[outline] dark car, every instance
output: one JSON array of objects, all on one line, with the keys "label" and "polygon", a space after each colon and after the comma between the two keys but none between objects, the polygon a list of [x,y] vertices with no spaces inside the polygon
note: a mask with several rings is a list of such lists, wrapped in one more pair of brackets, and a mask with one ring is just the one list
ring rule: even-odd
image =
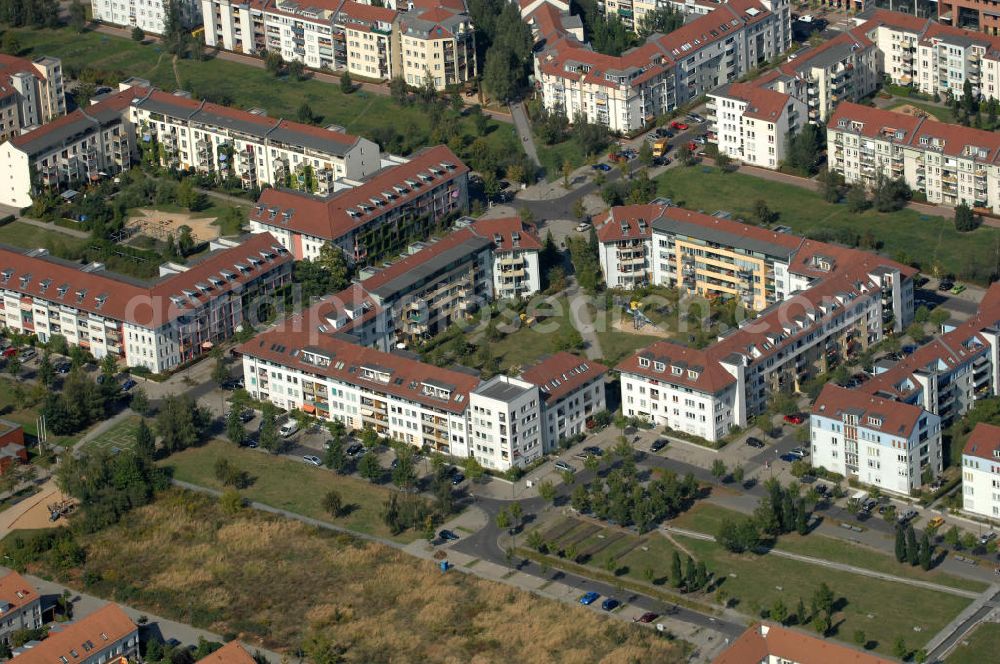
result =
[{"label": "dark car", "polygon": [[779,457],[783,461],[791,463],[799,460],[799,457],[792,454],[784,454]]},{"label": "dark car", "polygon": [[658,439],[651,444],[650,449],[653,452],[657,452],[662,449],[667,445],[667,441],[664,439]]},{"label": "dark car", "polygon": [[453,532],[446,529],[439,532],[439,538],[444,541],[449,542],[458,540],[460,537]]},{"label": "dark car", "polygon": [[605,611],[611,611],[620,606],[620,602],[613,598],[608,598],[602,601],[601,608]]},{"label": "dark car", "polygon": [[583,448],[583,452],[587,454],[592,456],[599,457],[603,456],[603,450],[596,446],[588,446]]},{"label": "dark car", "polygon": [[121,386],[123,391],[128,391],[137,385],[136,381],[129,378],[124,381]]},{"label": "dark car", "polygon": [[346,453],[349,456],[355,456],[360,454],[364,452],[364,447],[361,443],[356,443],[351,445],[347,448]]},{"label": "dark car", "polygon": [[240,422],[246,423],[252,420],[255,416],[255,411],[249,408],[245,408],[240,412],[239,416]]},{"label": "dark car", "polygon": [[253,435],[248,437],[245,441],[245,446],[249,448],[254,449],[258,447],[258,441],[255,435]]},{"label": "dark car", "polygon": [[591,167],[595,170],[603,172],[607,172],[611,170],[611,168],[608,164],[599,163],[594,165]]},{"label": "dark car", "polygon": [[456,472],[453,476],[452,474],[451,482],[453,485],[457,485],[461,483],[466,479],[464,475],[460,472]]},{"label": "dark car", "polygon": [[749,446],[757,449],[764,448],[765,446],[764,442],[759,439],[755,437],[748,437],[745,443]]},{"label": "dark car", "polygon": [[237,389],[243,388],[244,384],[242,377],[237,379],[235,379],[224,381],[221,385],[222,389],[231,391]]},{"label": "dark car", "polygon": [[646,612],[639,616],[633,619],[634,622],[647,623],[645,624],[651,623],[657,619],[659,615],[653,612]]},{"label": "dark car", "polygon": [[59,374],[68,374],[71,370],[71,364],[67,362],[62,362],[54,365],[54,371]]},{"label": "dark car", "polygon": [[951,290],[954,286],[954,282],[948,279],[944,279],[939,282],[938,289],[940,291],[947,291]]}]

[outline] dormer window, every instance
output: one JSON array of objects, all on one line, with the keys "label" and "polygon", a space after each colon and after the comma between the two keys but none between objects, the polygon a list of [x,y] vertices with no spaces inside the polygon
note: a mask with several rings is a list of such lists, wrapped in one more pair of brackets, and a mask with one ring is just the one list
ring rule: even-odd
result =
[{"label": "dormer window", "polygon": [[31,278],[30,274],[20,276],[20,288],[26,288],[30,282]]},{"label": "dormer window", "polygon": [[86,289],[81,289],[77,291],[76,292],[76,302],[81,303],[84,299],[86,295],[87,291]]},{"label": "dormer window", "polygon": [[672,366],[671,368],[673,376],[674,375],[681,375],[683,374],[683,370],[681,367],[677,366]]},{"label": "dormer window", "polygon": [[879,427],[882,425],[882,418],[874,416],[868,416],[868,424],[872,426]]},{"label": "dormer window", "polygon": [[648,358],[644,358],[640,357],[639,360],[639,366],[642,367],[649,367],[650,363]]},{"label": "dormer window", "polygon": [[3,283],[7,283],[13,274],[13,270],[7,269],[0,273],[0,277]]},{"label": "dormer window", "polygon": [[57,288],[57,293],[59,298],[60,297],[61,298],[65,296],[68,290],[68,286],[67,284],[63,284]]},{"label": "dormer window", "polygon": [[695,380],[699,377],[699,373],[696,371],[692,370],[688,370],[688,378]]},{"label": "dormer window", "polygon": [[662,362],[655,362],[653,367],[655,371],[660,372],[666,371],[665,370],[665,364]]}]

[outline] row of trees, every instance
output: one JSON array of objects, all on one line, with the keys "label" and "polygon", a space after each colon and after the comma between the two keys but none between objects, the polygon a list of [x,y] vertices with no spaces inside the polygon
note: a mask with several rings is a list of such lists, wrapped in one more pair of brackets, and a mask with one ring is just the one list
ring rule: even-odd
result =
[{"label": "row of trees", "polygon": [[923,570],[928,570],[932,567],[933,553],[933,547],[926,531],[922,533],[918,544],[913,526],[909,523],[905,528],[898,524],[895,531],[895,555],[898,562],[907,562],[912,566],[920,565]]},{"label": "row of trees", "polygon": [[825,200],[835,203],[844,200],[851,211],[857,213],[863,212],[871,208],[884,213],[892,212],[902,209],[913,198],[913,192],[903,178],[888,178],[879,173],[870,191],[861,183],[846,185],[842,176],[835,172],[824,169],[819,176],[820,190]]},{"label": "row of trees", "polygon": [[567,245],[577,281],[581,288],[592,293],[597,291],[601,284],[601,274],[598,252],[599,245],[595,231],[591,227],[589,239],[585,240],[581,238],[567,237]]},{"label": "row of trees", "polygon": [[805,499],[799,495],[794,484],[784,488],[777,479],[772,479],[765,482],[766,493],[752,516],[737,519],[725,518],[721,522],[715,539],[726,549],[735,553],[754,552],[765,539],[773,539],[784,533],[796,532],[803,536],[809,532],[809,521],[811,513]]}]

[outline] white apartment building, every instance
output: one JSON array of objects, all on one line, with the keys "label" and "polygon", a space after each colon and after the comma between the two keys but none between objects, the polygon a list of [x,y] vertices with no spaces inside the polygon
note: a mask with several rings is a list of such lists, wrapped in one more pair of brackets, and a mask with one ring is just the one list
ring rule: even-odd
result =
[{"label": "white apartment building", "polygon": [[596,53],[567,34],[537,51],[535,58],[535,76],[545,107],[551,111],[563,113],[571,120],[579,113],[591,123],[605,124],[613,131],[628,132],[640,129],[659,115],[746,74],[754,68],[788,49],[790,45],[790,17],[787,0],[735,0],[720,4],[716,10],[695,19],[668,35],[654,35],[645,44],[616,57]]},{"label": "white apartment building", "polygon": [[429,78],[440,91],[450,85],[466,83],[476,77],[475,32],[463,0],[421,0],[400,4],[389,2],[385,8],[347,0],[320,0],[316,2],[302,2],[298,0],[201,0],[206,44],[237,52],[259,55],[265,52],[279,52],[285,61],[297,60],[314,69],[346,70],[359,77],[381,80],[399,76],[417,88]]},{"label": "white apartment building", "polygon": [[588,422],[595,414],[607,409],[605,382],[607,367],[601,363],[574,355],[563,351],[544,358],[522,372],[519,379],[538,386],[543,406],[543,441],[545,454],[557,450],[561,441],[586,432]]},{"label": "white apartment building", "polygon": [[280,186],[326,195],[334,190],[336,181],[345,178],[357,181],[373,174],[382,167],[379,146],[370,140],[347,134],[338,128],[322,128],[268,117],[261,112],[251,112],[192,99],[182,94],[172,94],[157,90],[151,90],[131,102],[129,115],[142,147],[154,151],[162,165],[175,168],[238,178],[246,189]]},{"label": "white apartment building", "polygon": [[934,478],[943,470],[940,417],[917,406],[877,397],[862,391],[849,389],[828,383],[813,404],[810,417],[811,462],[814,467],[821,467],[885,491],[908,496],[921,487],[923,470],[928,467]]},{"label": "white apartment building", "polygon": [[61,59],[43,56],[31,60],[0,54],[0,142],[5,141],[28,128],[43,124],[66,114],[66,108]]},{"label": "white apartment building", "polygon": [[78,664],[104,664],[121,659],[132,659],[139,655],[139,641],[138,628],[117,604],[109,604],[84,618],[70,623],[53,623],[46,638],[39,641],[32,641],[14,650],[12,660],[20,664],[51,664],[55,662],[72,661]]},{"label": "white apartment building", "polygon": [[19,574],[15,571],[9,571],[0,578],[0,623],[0,642],[10,646],[13,633],[20,630],[41,628],[43,624],[41,605],[41,596],[36,589]]},{"label": "white apartment building", "polygon": [[135,92],[126,91],[111,95],[84,109],[78,109],[26,133],[14,136],[0,146],[0,203],[19,208],[30,207],[34,193],[44,189],[59,192],[115,174],[130,167],[134,143],[134,132],[129,122],[127,110]]},{"label": "white apartment building", "polygon": [[631,289],[651,282],[653,278],[652,235],[652,221],[660,215],[663,205],[646,205],[618,206],[610,208],[604,217],[596,217],[593,222],[599,245],[598,258],[606,285],[610,288]]},{"label": "white apartment building", "polygon": [[844,102],[837,110],[828,124],[828,161],[830,170],[838,172],[850,183],[860,183],[870,188],[879,177],[904,179],[912,189],[923,192],[929,202],[954,206],[963,203],[975,208],[987,208],[994,212],[1000,211],[1000,137],[994,133]]},{"label": "white apartment building", "polygon": [[50,257],[44,249],[26,251],[0,247],[0,326],[37,337],[42,343],[59,333],[72,345],[82,346],[99,359],[109,354],[123,359],[129,367],[145,367],[155,373],[174,368],[229,338],[240,328],[256,297],[266,297],[291,282],[291,256],[268,234],[245,237],[242,243],[221,240],[211,244],[212,253],[190,265],[164,264],[160,280],[145,282],[104,271],[102,264],[82,265]]},{"label": "white apartment building", "polygon": [[492,242],[492,260],[493,294],[498,299],[512,299],[529,297],[541,290],[541,278],[540,255],[542,245],[533,228],[528,227],[519,217],[508,217],[476,221],[472,226],[474,231]]},{"label": "white apartment building", "polygon": [[1000,520],[1000,427],[986,423],[977,423],[963,448],[962,462],[963,511],[995,520]]},{"label": "white apartment building", "polygon": [[515,466],[525,468],[544,454],[542,423],[542,408],[539,388],[533,383],[499,374],[470,392],[470,453],[486,468],[502,470]]},{"label": "white apartment building", "polygon": [[931,19],[919,19],[908,14],[878,10],[857,30],[865,31],[877,45],[883,61],[883,70],[895,84],[908,85],[926,94],[937,94],[944,98],[949,94],[957,98],[963,97],[966,80],[971,83],[974,94],[989,98],[1000,98],[1000,37],[941,24]]},{"label": "white apartment building", "polygon": [[709,94],[708,111],[711,131],[715,132],[719,151],[740,162],[771,169],[778,169],[785,156],[788,137],[800,130],[807,113],[806,103],[788,94],[747,84],[734,83],[723,87]]},{"label": "white apartment building", "polygon": [[[137,26],[145,32],[161,35],[165,32],[169,7],[169,0],[91,0],[93,20],[128,28]],[[187,29],[202,23],[202,6],[199,0],[170,0],[177,5],[181,26]]]},{"label": "white apartment building", "polygon": [[330,243],[344,251],[349,260],[363,264],[386,258],[405,248],[414,237],[425,237],[446,217],[459,215],[468,209],[468,169],[446,145],[423,149],[406,159],[393,158],[385,168],[363,179],[341,178],[327,196],[318,196],[299,191],[271,188],[265,189],[249,214],[251,232],[270,232],[299,260],[317,258],[324,243]]},{"label": "white apartment building", "polygon": [[[745,426],[751,418],[765,409],[770,396],[779,391],[797,392],[805,380],[842,362],[882,339],[886,329],[902,330],[913,318],[913,269],[873,254],[786,236],[799,246],[788,254],[787,281],[789,290],[783,297],[703,349],[690,348],[670,342],[657,342],[620,363],[623,414],[644,419],[714,441],[726,435],[733,426]],[[770,271],[764,258],[733,271],[723,267],[730,258],[713,263],[710,270],[696,267],[700,259],[707,267],[710,252],[690,256],[699,281],[719,287],[721,280],[707,274],[733,272],[726,284],[739,284],[740,272]],[[702,229],[699,233],[712,253],[717,246],[744,250],[753,245],[745,239],[735,243],[722,233],[712,234]],[[778,297],[770,295],[753,280],[762,297]]]}]

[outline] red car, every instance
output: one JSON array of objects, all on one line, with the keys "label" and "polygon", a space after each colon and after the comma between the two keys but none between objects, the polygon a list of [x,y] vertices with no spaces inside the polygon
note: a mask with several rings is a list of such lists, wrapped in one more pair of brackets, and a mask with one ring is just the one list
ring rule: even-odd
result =
[{"label": "red car", "polygon": [[683,131],[688,129],[689,125],[679,121],[672,121],[670,127],[676,130]]},{"label": "red car", "polygon": [[804,418],[798,414],[792,414],[790,415],[785,415],[783,419],[785,423],[796,425],[800,425],[804,422]]},{"label": "red car", "polygon": [[647,612],[633,619],[634,622],[646,623],[650,623],[654,621],[659,617],[658,614],[651,612]]},{"label": "red car", "polygon": [[697,152],[700,146],[696,142],[692,141],[688,143],[688,148],[692,153]]}]

